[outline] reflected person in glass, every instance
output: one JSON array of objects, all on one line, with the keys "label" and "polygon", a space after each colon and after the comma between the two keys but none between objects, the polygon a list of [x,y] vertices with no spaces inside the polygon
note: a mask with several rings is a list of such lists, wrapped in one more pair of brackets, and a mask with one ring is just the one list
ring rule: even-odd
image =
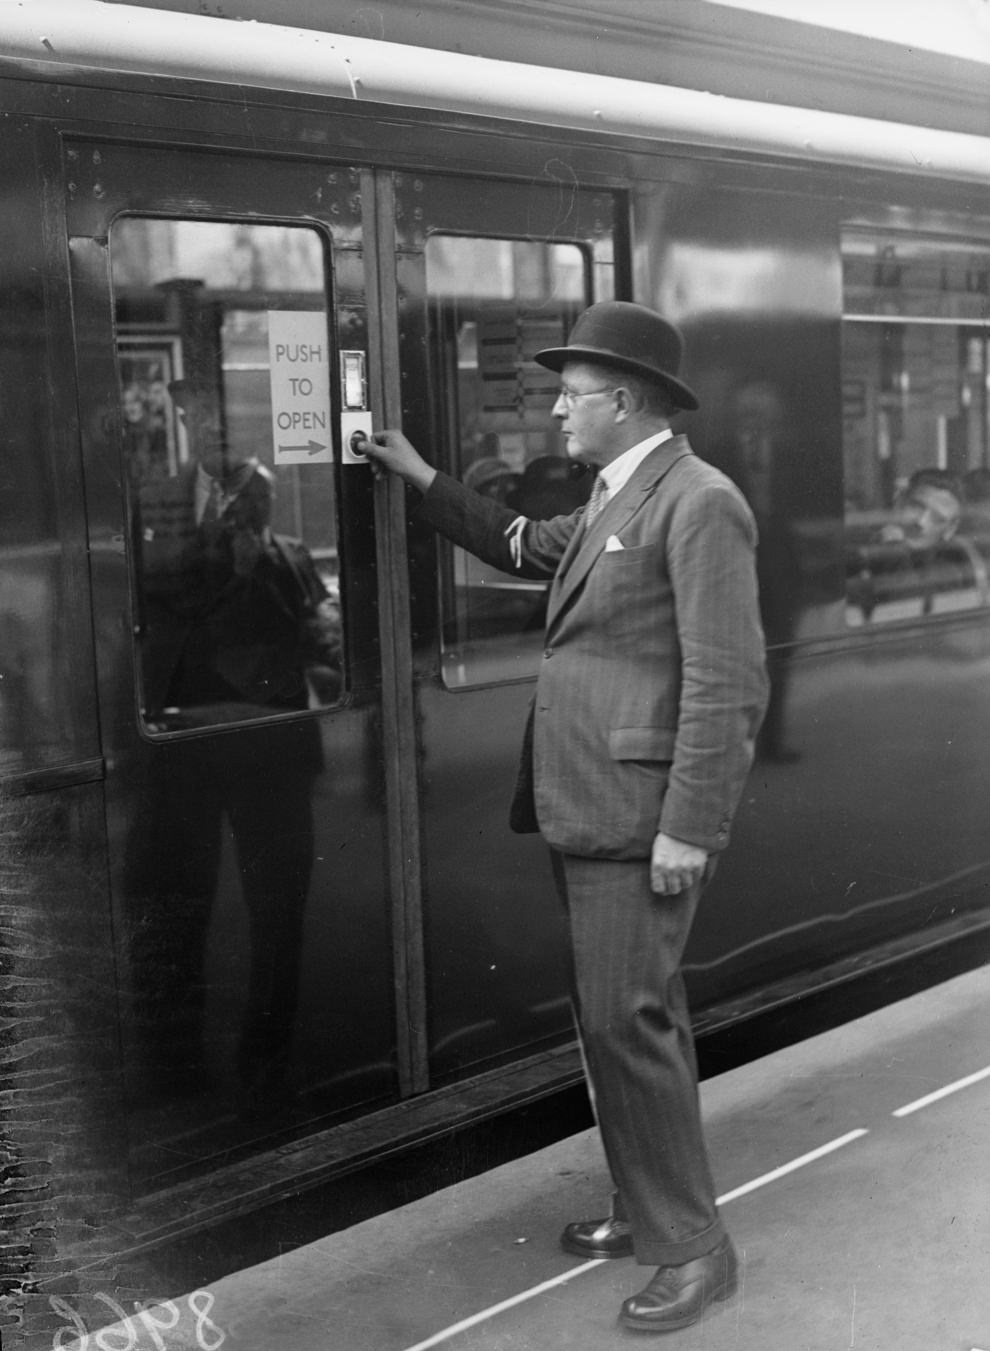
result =
[{"label": "reflected person in glass", "polygon": [[220,1026],[207,1028],[206,958],[211,916],[221,873],[224,822],[232,837],[249,930],[250,968],[246,975],[235,1060],[243,1111],[272,1111],[285,1102],[298,992],[302,924],[313,864],[312,792],[323,763],[319,727],[312,719],[285,721],[272,715],[296,713],[337,698],[341,685],[339,620],[305,546],[271,531],[274,477],[256,458],[231,455],[224,443],[215,390],[182,382],[172,392],[185,417],[193,459],[166,481],[141,486],[135,524],[136,581],[140,607],[139,646],[145,727],[152,736],[185,732],[193,735],[146,744],[125,863],[136,1024],[149,1086],[167,1095],[202,1093],[225,1058]]}]

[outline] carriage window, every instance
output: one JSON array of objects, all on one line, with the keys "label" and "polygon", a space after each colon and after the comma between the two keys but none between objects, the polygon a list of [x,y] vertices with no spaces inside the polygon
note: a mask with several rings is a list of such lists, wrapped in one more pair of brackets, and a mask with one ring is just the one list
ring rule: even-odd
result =
[{"label": "carriage window", "polygon": [[[429,238],[426,255],[433,367],[440,394],[441,438],[447,470],[473,488],[524,515],[540,519],[572,511],[586,499],[590,485],[587,473],[567,459],[552,413],[560,378],[532,360],[536,351],[563,343],[576,316],[590,301],[590,262],[579,245],[439,235]],[[456,688],[532,676],[541,646],[547,586],[497,571],[451,545],[442,544],[442,674],[447,687]]]},{"label": "carriage window", "polygon": [[115,223],[111,243],[126,486],[130,511],[139,701],[145,728],[152,734],[259,718],[335,703],[343,690],[329,383],[330,353],[323,247],[317,232],[308,228],[127,218]]},{"label": "carriage window", "polygon": [[847,621],[852,626],[890,622],[986,605],[990,597],[990,249],[986,245],[849,232],[844,239],[845,316],[842,335]]}]

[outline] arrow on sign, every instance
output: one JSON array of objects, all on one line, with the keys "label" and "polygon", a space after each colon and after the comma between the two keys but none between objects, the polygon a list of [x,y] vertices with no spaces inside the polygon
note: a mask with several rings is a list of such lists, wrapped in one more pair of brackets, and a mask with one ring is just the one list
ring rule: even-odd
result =
[{"label": "arrow on sign", "polygon": [[314,440],[310,439],[307,444],[291,445],[279,445],[279,453],[296,453],[305,452],[312,456],[326,449],[325,445]]}]

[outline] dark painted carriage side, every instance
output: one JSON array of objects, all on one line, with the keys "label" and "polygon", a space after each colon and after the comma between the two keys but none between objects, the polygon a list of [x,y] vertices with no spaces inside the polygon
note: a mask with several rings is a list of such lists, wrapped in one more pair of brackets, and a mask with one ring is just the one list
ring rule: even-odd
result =
[{"label": "dark painted carriage side", "polygon": [[[130,486],[122,361],[190,360],[202,316],[217,320],[227,419],[266,454],[269,377],[257,324],[272,313],[323,314],[334,351],[365,351],[375,419],[401,422],[452,471],[465,474],[496,449],[520,480],[535,461],[555,461],[540,384],[506,392],[506,372],[547,322],[564,326],[585,301],[614,293],[657,305],[682,323],[704,411],[686,426],[697,449],[736,475],[762,518],[765,612],[781,723],[753,773],[732,850],[718,872],[692,945],[690,979],[700,1027],[722,1026],[908,952],[969,936],[974,962],[985,955],[986,599],[972,570],[941,586],[950,607],[858,611],[847,581],[852,529],[891,525],[876,503],[848,501],[853,443],[874,403],[891,429],[904,389],[852,390],[887,370],[867,341],[874,329],[912,372],[904,286],[887,287],[880,315],[850,282],[867,246],[968,263],[942,286],[938,327],[960,345],[959,391],[978,387],[966,365],[985,336],[990,226],[969,138],[941,140],[946,177],[881,171],[882,146],[804,158],[751,121],[743,151],[690,143],[688,107],[647,138],[648,112],[611,134],[348,101],[343,79],[330,96],[86,70],[19,61],[5,63],[3,163],[3,726],[7,1080],[0,1101],[12,1164],[10,1214],[20,1241],[10,1309],[39,1277],[33,1332],[61,1322],[47,1296],[76,1293],[64,1273],[92,1261],[78,1288],[92,1297],[117,1256],[209,1228],[419,1139],[576,1082],[552,888],[539,844],[510,836],[504,819],[538,631],[540,597],[474,572],[407,518],[401,496],[349,462],[336,429],[333,462],[283,473],[279,485],[341,598],[344,684],[310,708],[185,727],[153,724],[141,702],[141,575],[133,566],[139,494]],[[129,844],[153,826],[137,792],[150,776],[182,787],[190,831],[203,807],[185,761],[221,748],[269,795],[276,765],[305,763],[314,831],[288,1097],[239,1102],[233,1061],[254,958],[235,841],[227,830],[205,941],[208,1062],[197,1083],[166,1087],[146,1070],[135,1033],[142,986],[132,938],[149,912],[128,905]],[[147,260],[181,228],[219,230],[220,256],[200,250],[196,306]],[[962,392],[942,398],[940,458],[958,461]],[[275,836],[295,833],[273,799],[265,820]],[[989,462],[974,430],[967,468]],[[978,512],[965,523],[979,562]],[[238,248],[251,266],[229,272]]]}]

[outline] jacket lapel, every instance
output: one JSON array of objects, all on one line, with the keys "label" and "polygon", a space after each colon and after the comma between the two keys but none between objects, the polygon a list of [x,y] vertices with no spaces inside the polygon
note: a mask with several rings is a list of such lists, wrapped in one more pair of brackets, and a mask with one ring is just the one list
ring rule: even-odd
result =
[{"label": "jacket lapel", "polygon": [[643,507],[674,463],[692,453],[686,437],[677,435],[648,454],[625,485],[607,504],[589,528],[582,523],[568,544],[551,587],[548,605],[547,628],[548,634],[579,591],[591,567],[602,552],[609,536],[619,534]]}]

